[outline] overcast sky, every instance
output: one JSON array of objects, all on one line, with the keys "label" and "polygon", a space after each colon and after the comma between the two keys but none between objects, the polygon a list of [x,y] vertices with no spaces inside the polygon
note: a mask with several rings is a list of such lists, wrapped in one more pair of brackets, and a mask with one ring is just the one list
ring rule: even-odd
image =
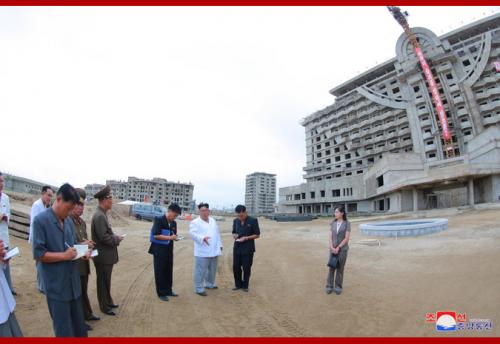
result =
[{"label": "overcast sky", "polygon": [[[304,117],[335,102],[328,90],[395,55],[395,44],[402,30],[384,7],[268,7],[76,8],[0,8],[0,135],[2,144],[0,170],[56,185],[67,181],[81,187],[88,183],[104,183],[106,179],[125,179],[129,176],[149,178],[162,177],[170,180],[195,183],[194,198],[219,206],[244,202],[245,175],[259,170],[277,174],[278,187],[301,183],[305,158],[304,130],[299,122]],[[427,27],[439,35],[499,11],[500,7],[404,7],[410,14],[410,25]]]}]

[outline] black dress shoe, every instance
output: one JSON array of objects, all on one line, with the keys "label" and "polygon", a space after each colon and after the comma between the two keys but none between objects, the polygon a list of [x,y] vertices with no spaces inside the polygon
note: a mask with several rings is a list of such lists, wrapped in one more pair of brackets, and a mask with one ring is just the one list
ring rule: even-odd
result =
[{"label": "black dress shoe", "polygon": [[85,327],[87,331],[92,331],[93,330],[91,326],[90,325],[85,323]]},{"label": "black dress shoe", "polygon": [[218,286],[214,286],[212,287],[206,287],[206,289],[212,289],[210,290],[218,289]]},{"label": "black dress shoe", "polygon": [[107,314],[105,315],[115,316],[116,314],[114,311],[110,310],[103,313]]},{"label": "black dress shoe", "polygon": [[12,290],[11,292],[13,296],[17,296],[18,295],[16,291]]},{"label": "black dress shoe", "polygon": [[109,307],[113,308],[117,308],[120,306],[118,304],[114,304]]},{"label": "black dress shoe", "polygon": [[204,290],[203,292],[197,292],[196,294],[200,295],[201,296],[207,296],[207,294]]},{"label": "black dress shoe", "polygon": [[100,320],[100,317],[97,316],[93,314],[88,318],[85,320],[90,321],[96,321]]},{"label": "black dress shoe", "polygon": [[242,288],[239,287],[235,287],[231,289],[234,291],[236,291]]},{"label": "black dress shoe", "polygon": [[245,292],[249,292],[249,289],[247,288],[243,288],[244,293]]},{"label": "black dress shoe", "polygon": [[167,294],[167,296],[173,297],[177,297],[178,295],[178,294],[172,291],[171,293]]}]

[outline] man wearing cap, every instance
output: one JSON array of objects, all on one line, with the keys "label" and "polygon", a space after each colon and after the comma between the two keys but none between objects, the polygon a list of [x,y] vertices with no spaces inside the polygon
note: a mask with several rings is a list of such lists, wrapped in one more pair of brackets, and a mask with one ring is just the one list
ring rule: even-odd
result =
[{"label": "man wearing cap", "polygon": [[[41,262],[41,275],[43,279],[49,312],[52,319],[54,332],[57,337],[87,337],[87,330],[84,320],[81,297],[81,287],[79,275],[75,259],[78,253],[74,247],[76,243],[74,235],[73,224],[69,216],[74,206],[79,200],[78,194],[70,184],[64,184],[58,189],[55,203],[52,207],[36,216],[33,225],[33,251],[34,259]],[[85,259],[90,259],[90,250],[85,255]]]},{"label": "man wearing cap", "polygon": [[[72,211],[71,216],[74,226],[74,232],[76,243],[83,245],[88,245],[89,249],[93,249],[94,245],[94,242],[88,239],[86,223],[81,216],[83,214],[86,195],[85,191],[78,187],[76,190],[79,196],[79,200]],[[90,265],[88,260],[79,259],[77,263],[80,276],[82,295],[82,303],[85,320],[100,320],[100,318],[93,314],[90,302],[88,296],[88,281],[90,273]],[[91,325],[87,325],[87,330],[92,330]]]},{"label": "man wearing cap", "polygon": [[255,239],[259,238],[260,234],[260,230],[257,218],[250,217],[247,213],[246,207],[242,205],[238,205],[235,209],[237,217],[233,222],[233,228],[232,233],[235,240],[233,251],[233,271],[235,283],[233,290],[243,289],[243,291],[248,292],[249,282],[255,249]]},{"label": "man wearing cap", "polygon": [[124,236],[114,234],[110,225],[106,214],[112,207],[112,199],[110,186],[108,185],[93,196],[98,200],[99,204],[92,218],[91,225],[91,233],[92,241],[95,242],[95,247],[98,251],[98,256],[94,257],[94,263],[96,268],[97,290],[99,305],[102,312],[108,315],[117,315],[113,310],[119,306],[113,302],[110,291],[111,285],[111,279],[113,267],[118,261],[118,252],[117,248]]}]

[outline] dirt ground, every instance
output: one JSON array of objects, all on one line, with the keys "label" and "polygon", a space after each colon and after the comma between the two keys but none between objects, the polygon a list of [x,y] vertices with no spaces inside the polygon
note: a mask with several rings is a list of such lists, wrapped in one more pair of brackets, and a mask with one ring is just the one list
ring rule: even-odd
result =
[{"label": "dirt ground", "polygon": [[[120,306],[116,317],[102,315],[97,305],[94,267],[89,284],[89,295],[95,312],[103,320],[91,323],[94,329],[89,336],[363,336],[500,336],[500,209],[457,212],[449,214],[449,230],[423,237],[398,239],[388,238],[381,239],[381,246],[370,246],[359,243],[366,238],[358,230],[359,220],[353,222],[350,249],[345,271],[344,292],[340,295],[326,295],[324,291],[326,275],[328,219],[319,219],[311,222],[283,223],[260,219],[262,237],[258,239],[249,293],[233,291],[231,219],[220,223],[225,248],[219,262],[217,281],[219,289],[208,291],[209,297],[200,297],[193,292],[192,274],[193,266],[193,244],[188,235],[188,222],[179,221],[179,234],[187,238],[175,243],[174,274],[174,289],[180,296],[163,303],[157,298],[154,287],[152,257],[147,253],[150,223],[129,219],[126,225],[114,228],[116,232],[129,234],[119,248],[120,261],[113,272],[112,295]],[[25,336],[54,336],[45,298],[36,289],[35,265],[27,242],[13,237],[11,246],[18,245],[23,254],[12,260],[13,287],[18,291],[16,314]],[[476,332],[468,331],[445,334],[435,332],[434,325],[425,322],[425,313],[448,310],[464,313],[470,318],[492,319],[493,331]],[[444,216],[442,212],[431,212],[428,216]]]}]

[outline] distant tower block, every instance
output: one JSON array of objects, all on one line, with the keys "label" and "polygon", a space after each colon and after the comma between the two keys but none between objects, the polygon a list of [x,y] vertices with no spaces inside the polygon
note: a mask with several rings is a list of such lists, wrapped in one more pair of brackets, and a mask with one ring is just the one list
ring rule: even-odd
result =
[{"label": "distant tower block", "polygon": [[246,176],[246,182],[245,203],[248,213],[256,215],[273,213],[275,211],[276,195],[276,175],[262,172],[256,172]]}]

